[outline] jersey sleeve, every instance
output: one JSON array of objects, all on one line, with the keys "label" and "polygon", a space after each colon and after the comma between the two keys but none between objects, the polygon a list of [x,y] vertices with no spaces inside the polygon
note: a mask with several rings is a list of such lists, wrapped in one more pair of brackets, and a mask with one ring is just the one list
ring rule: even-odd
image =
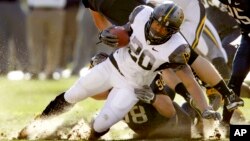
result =
[{"label": "jersey sleeve", "polygon": [[173,51],[169,57],[169,61],[172,65],[173,64],[171,68],[175,71],[180,70],[187,65],[188,59],[189,61],[191,51],[189,47],[187,46],[189,45],[183,44],[181,45],[177,48],[177,49]]},{"label": "jersey sleeve", "polygon": [[158,95],[156,94],[167,94],[165,91],[164,87],[165,85],[161,75],[159,74],[157,74],[150,86],[152,90],[154,93],[154,94]]}]

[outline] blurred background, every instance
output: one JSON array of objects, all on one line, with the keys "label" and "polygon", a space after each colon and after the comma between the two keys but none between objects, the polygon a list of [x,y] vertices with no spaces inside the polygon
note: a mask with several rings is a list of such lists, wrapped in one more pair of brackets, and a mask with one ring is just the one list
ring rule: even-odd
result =
[{"label": "blurred background", "polygon": [[98,52],[104,51],[109,53],[112,50],[101,43],[97,45],[98,39],[98,31],[93,22],[92,18],[88,9],[83,8],[80,0],[53,0],[49,1],[37,0],[0,0],[0,10],[1,8],[0,17],[0,77],[7,76],[9,80],[52,79],[57,80],[63,77],[76,76],[80,75],[80,70],[85,67],[88,67],[90,58]]}]

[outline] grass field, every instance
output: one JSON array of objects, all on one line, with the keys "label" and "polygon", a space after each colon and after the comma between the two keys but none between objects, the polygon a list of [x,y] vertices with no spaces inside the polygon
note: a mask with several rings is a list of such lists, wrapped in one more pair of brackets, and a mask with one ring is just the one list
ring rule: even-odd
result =
[{"label": "grass field", "polygon": [[[77,78],[76,77],[72,77],[59,80],[36,80],[10,81],[5,78],[1,77],[0,80],[0,91],[1,89],[0,96],[0,140],[8,140],[15,139],[18,132],[33,119],[36,115],[40,113],[44,108],[55,96],[64,91],[68,88],[74,83]],[[104,101],[99,101],[88,99],[82,102],[81,102],[74,107],[72,111],[68,112],[66,116],[71,117],[67,119],[72,122],[79,119],[83,117],[89,121],[90,121],[91,117],[95,114],[102,105]],[[250,121],[250,99],[245,99],[245,107],[241,108],[248,121]],[[180,102],[183,100],[177,97],[177,101]],[[124,133],[130,133],[122,131]]]}]

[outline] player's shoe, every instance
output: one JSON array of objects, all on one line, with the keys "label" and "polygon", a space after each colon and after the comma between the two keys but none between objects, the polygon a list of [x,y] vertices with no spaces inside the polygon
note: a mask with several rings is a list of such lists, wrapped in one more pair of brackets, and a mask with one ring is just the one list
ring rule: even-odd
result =
[{"label": "player's shoe", "polygon": [[195,112],[196,112],[198,116],[201,116],[201,112],[197,107],[194,102],[192,98],[190,98],[189,101],[187,101],[191,108],[193,108]]},{"label": "player's shoe", "polygon": [[226,95],[224,100],[224,104],[229,111],[231,111],[238,108],[240,106],[244,106],[244,101],[239,97],[232,91],[230,95]]},{"label": "player's shoe", "polygon": [[24,127],[18,134],[17,139],[24,140],[24,139],[28,139],[27,127]]},{"label": "player's shoe", "polygon": [[100,138],[110,130],[108,128],[108,130],[101,133],[96,132],[93,128],[91,128],[89,137],[88,138],[89,141],[95,141],[99,139]]}]

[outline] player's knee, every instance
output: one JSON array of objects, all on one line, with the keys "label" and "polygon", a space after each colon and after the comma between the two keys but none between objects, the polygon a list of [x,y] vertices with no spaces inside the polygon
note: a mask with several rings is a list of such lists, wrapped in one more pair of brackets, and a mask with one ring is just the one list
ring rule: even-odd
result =
[{"label": "player's knee", "polygon": [[88,139],[88,140],[95,141],[93,140],[98,140],[98,139],[109,131],[109,129],[108,129],[105,131],[101,132],[97,132],[95,129],[93,123],[94,125],[95,120],[94,119],[91,123],[91,127],[90,132]]},{"label": "player's knee", "polygon": [[117,122],[121,120],[121,118],[117,117],[114,113],[112,109],[103,109],[100,114],[96,117],[93,123],[93,128],[96,132],[101,133],[106,131],[113,125]]},{"label": "player's knee", "polygon": [[73,86],[67,91],[65,93],[64,97],[67,102],[72,103],[76,103],[88,97],[87,92],[85,89],[86,88],[80,87],[78,87],[74,85],[75,86]]},{"label": "player's knee", "polygon": [[223,78],[224,80],[228,80],[230,77],[230,71],[225,59],[222,57],[216,57],[218,58],[214,58],[212,61],[212,63],[216,68],[219,72]]}]

